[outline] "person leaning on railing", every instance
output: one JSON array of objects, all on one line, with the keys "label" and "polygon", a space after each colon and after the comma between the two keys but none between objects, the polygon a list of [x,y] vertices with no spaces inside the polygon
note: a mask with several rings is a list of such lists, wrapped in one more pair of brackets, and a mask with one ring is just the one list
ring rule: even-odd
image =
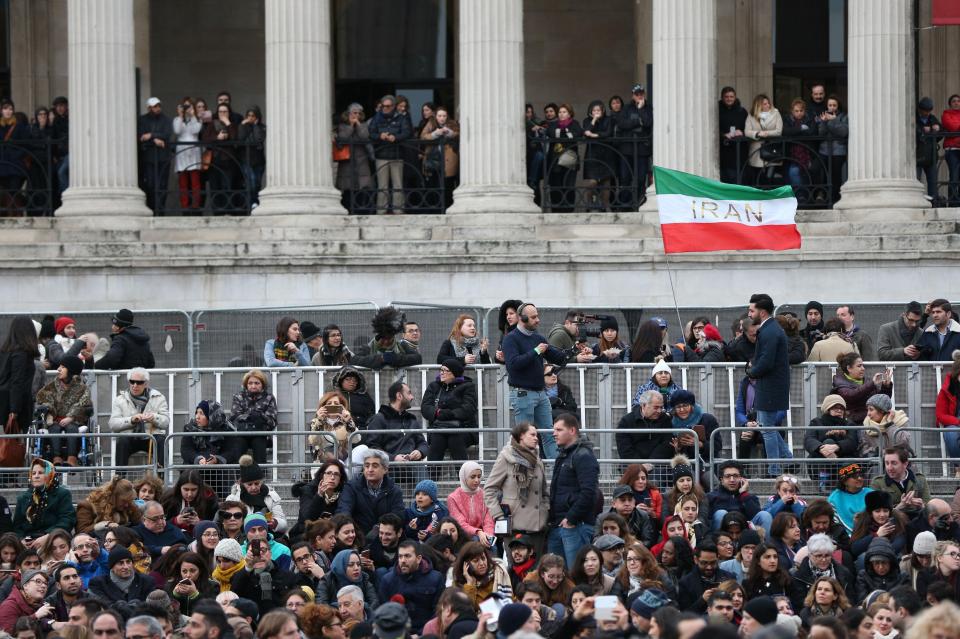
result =
[{"label": "person leaning on railing", "polygon": [[571,106],[565,103],[558,108],[558,119],[547,124],[546,135],[549,141],[547,164],[548,168],[547,180],[550,187],[550,207],[553,212],[572,212],[577,201],[574,186],[579,165],[578,143],[573,139],[582,137],[583,133],[581,126],[575,119],[575,114]]},{"label": "person leaning on railing", "polygon": [[235,153],[235,148],[229,146],[229,142],[237,139],[237,125],[231,121],[231,110],[228,103],[217,104],[215,115],[212,121],[204,124],[199,137],[205,145],[205,149],[211,153],[207,173],[212,209],[218,214],[228,214],[232,212],[231,205],[234,191],[239,180],[239,167]]},{"label": "person leaning on railing", "polygon": [[745,136],[755,141],[751,143],[749,149],[748,162],[752,175],[748,174],[744,176],[746,183],[751,184],[756,181],[756,174],[762,169],[766,167],[770,169],[767,173],[772,173],[772,168],[782,163],[776,160],[765,160],[762,156],[763,139],[779,137],[782,133],[783,121],[779,111],[775,108],[767,95],[763,94],[758,94],[753,101],[752,107],[746,121]]},{"label": "person leaning on railing", "polygon": [[611,182],[618,169],[618,157],[610,144],[614,131],[613,120],[607,116],[602,100],[593,100],[588,107],[588,113],[582,124],[583,136],[599,142],[587,142],[584,160],[583,177],[590,191],[587,206],[588,210],[610,210],[611,200]]},{"label": "person leaning on railing", "polygon": [[791,102],[790,112],[784,121],[781,133],[784,137],[800,140],[798,142],[787,144],[786,154],[790,161],[786,163],[786,180],[793,187],[795,195],[800,196],[800,200],[807,201],[812,199],[809,192],[803,192],[802,189],[807,188],[812,181],[816,181],[811,173],[814,169],[813,159],[814,153],[810,145],[801,140],[805,137],[816,135],[817,131],[817,126],[813,119],[806,111],[806,104],[804,100],[797,98]]}]

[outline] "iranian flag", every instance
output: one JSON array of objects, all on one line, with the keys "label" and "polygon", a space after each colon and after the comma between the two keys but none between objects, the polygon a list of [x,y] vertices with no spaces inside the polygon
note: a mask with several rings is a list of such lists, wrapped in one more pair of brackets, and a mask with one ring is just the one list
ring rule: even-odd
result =
[{"label": "iranian flag", "polygon": [[683,172],[654,167],[657,200],[665,253],[675,253],[744,250],[784,250],[800,248],[802,241],[795,222],[797,202],[790,185],[771,190],[761,190],[745,186],[722,183]]}]

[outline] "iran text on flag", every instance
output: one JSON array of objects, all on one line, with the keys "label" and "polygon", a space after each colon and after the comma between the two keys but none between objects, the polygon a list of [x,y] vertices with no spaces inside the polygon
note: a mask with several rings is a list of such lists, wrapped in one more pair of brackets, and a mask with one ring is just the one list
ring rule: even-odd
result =
[{"label": "iran text on flag", "polygon": [[658,209],[665,253],[699,252],[733,250],[784,250],[800,248],[801,240],[795,221],[797,202],[790,185],[771,190],[763,190],[709,180],[687,173],[654,167]]}]

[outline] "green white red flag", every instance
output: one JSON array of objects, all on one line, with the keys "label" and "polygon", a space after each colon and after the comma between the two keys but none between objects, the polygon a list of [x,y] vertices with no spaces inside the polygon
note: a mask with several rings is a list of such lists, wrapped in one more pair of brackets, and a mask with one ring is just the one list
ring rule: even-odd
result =
[{"label": "green white red flag", "polygon": [[797,201],[790,185],[768,190],[718,182],[683,172],[654,167],[658,209],[665,253],[701,252],[743,250],[769,250],[776,251],[800,248],[801,239],[795,220]]}]

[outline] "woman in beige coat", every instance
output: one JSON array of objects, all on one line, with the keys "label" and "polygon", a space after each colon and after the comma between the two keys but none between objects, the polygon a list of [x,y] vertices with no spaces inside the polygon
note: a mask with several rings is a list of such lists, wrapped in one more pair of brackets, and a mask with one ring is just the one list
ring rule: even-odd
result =
[{"label": "woman in beige coat", "polygon": [[508,506],[511,523],[511,535],[526,534],[532,539],[537,557],[542,556],[546,538],[546,530],[550,504],[548,483],[543,462],[539,456],[538,434],[535,426],[526,421],[512,427],[510,441],[501,451],[484,485],[484,499],[493,519],[498,520],[507,518],[503,506]]},{"label": "woman in beige coat", "polygon": [[758,94],[754,99],[751,111],[748,115],[744,131],[745,136],[755,141],[750,144],[749,151],[749,165],[755,169],[760,169],[771,166],[778,166],[780,162],[764,161],[761,157],[761,148],[765,139],[778,137],[782,135],[783,123],[780,113],[772,104],[768,96],[764,94]]}]

